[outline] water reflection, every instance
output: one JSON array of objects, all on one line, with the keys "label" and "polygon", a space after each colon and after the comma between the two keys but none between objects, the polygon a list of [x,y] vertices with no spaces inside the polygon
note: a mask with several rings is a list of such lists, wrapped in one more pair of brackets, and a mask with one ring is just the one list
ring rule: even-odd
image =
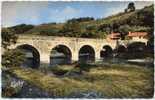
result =
[{"label": "water reflection", "polygon": [[84,54],[80,54],[79,57],[79,62],[83,63],[82,62],[88,63],[86,62],[93,62],[94,60],[94,59],[93,55],[92,55],[88,53],[82,53]]},{"label": "water reflection", "polygon": [[20,49],[25,55],[25,59],[26,57],[25,61],[20,65],[23,67],[29,67],[34,68],[38,68],[40,64],[40,55],[36,48],[33,47],[33,46],[26,44],[22,45],[21,45],[16,48]]},{"label": "water reflection", "polygon": [[82,47],[81,47],[79,51],[79,62],[84,62],[85,63],[90,62],[94,62],[95,60],[95,52],[93,48],[94,47],[88,46],[90,45],[86,45]]},{"label": "water reflection", "polygon": [[57,56],[59,57],[50,57],[50,65],[59,65],[66,64],[70,64],[71,62],[70,58],[61,56]]},{"label": "water reflection", "polygon": [[50,65],[55,65],[70,64],[71,63],[71,59],[72,55],[70,50],[67,46],[63,45],[58,45],[51,50],[50,61]]},{"label": "water reflection", "polygon": [[152,58],[139,59],[133,58],[135,59],[126,59],[114,57],[110,58],[105,58],[101,59],[98,63],[104,64],[108,63],[109,64],[118,64],[123,65],[127,64],[136,65],[148,67],[154,67],[154,59]]},{"label": "water reflection", "polygon": [[22,67],[32,67],[34,64],[33,58],[26,58],[24,62],[22,63]]},{"label": "water reflection", "polygon": [[20,65],[23,67],[28,67],[35,68],[37,64],[37,62],[39,59],[34,57],[32,52],[30,51],[28,51],[24,50],[25,54],[25,59],[23,63]]},{"label": "water reflection", "polygon": [[50,57],[50,65],[57,65],[70,64],[71,63],[71,59],[70,56],[64,54],[59,52],[53,52]]}]

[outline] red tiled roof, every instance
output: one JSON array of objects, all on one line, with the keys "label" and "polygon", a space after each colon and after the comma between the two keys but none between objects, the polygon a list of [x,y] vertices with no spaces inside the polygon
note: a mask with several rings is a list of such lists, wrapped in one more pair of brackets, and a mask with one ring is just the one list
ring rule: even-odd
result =
[{"label": "red tiled roof", "polygon": [[136,37],[141,36],[145,36],[149,33],[145,32],[129,32],[128,35],[130,37]]},{"label": "red tiled roof", "polygon": [[110,35],[109,33],[109,38],[113,38],[111,39],[115,38],[113,39],[119,39],[120,37],[120,33],[111,33]]}]

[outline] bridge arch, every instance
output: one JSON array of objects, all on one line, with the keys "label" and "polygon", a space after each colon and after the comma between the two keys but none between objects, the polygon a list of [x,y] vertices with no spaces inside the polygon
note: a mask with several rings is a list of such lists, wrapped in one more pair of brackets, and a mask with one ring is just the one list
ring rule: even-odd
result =
[{"label": "bridge arch", "polygon": [[79,62],[90,62],[95,61],[95,51],[93,47],[89,45],[84,45],[79,49],[78,54]]},{"label": "bridge arch", "polygon": [[125,55],[127,51],[127,47],[123,45],[119,45],[115,48],[117,49],[114,49],[114,56],[117,57],[121,58],[125,57]]},{"label": "bridge arch", "polygon": [[127,47],[129,52],[133,52],[133,51],[137,52],[140,51],[144,51],[146,48],[146,44],[142,42],[134,42],[127,45]]},{"label": "bridge arch", "polygon": [[15,48],[20,49],[25,53],[26,59],[22,65],[23,66],[25,67],[38,68],[40,64],[40,54],[38,50],[33,46],[28,44],[21,44],[23,45],[19,45]]},{"label": "bridge arch", "polygon": [[71,49],[67,46],[62,44],[59,44],[54,47],[52,49],[50,53],[50,65],[51,65],[60,64],[58,65],[66,64],[70,64],[72,61],[72,53]]},{"label": "bridge arch", "polygon": [[124,46],[122,45],[120,45],[116,48],[117,52],[121,53],[119,52],[124,52],[128,49]]},{"label": "bridge arch", "polygon": [[102,50],[100,52],[100,57],[103,58],[111,57],[113,52],[113,51],[112,47],[108,45],[104,45],[102,48]]},{"label": "bridge arch", "polygon": [[129,55],[130,53],[130,56],[134,57],[138,58],[136,57],[140,58],[138,57],[143,57],[147,49],[147,47],[145,43],[141,42],[134,42],[127,45],[127,51]]}]

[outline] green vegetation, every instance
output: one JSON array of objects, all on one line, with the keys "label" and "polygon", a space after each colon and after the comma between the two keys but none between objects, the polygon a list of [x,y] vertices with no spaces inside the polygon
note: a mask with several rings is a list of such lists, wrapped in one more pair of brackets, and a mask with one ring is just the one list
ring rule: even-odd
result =
[{"label": "green vegetation", "polygon": [[[109,97],[110,98],[115,97],[119,98],[126,97],[135,98],[133,97],[146,98],[151,98],[153,95],[153,68],[148,68],[137,66],[123,65],[123,66],[114,64],[116,65],[98,65],[94,67],[91,67],[89,71],[84,73],[77,76],[71,75],[65,75],[61,77],[57,77],[54,75],[51,76],[51,73],[50,75],[46,74],[34,69],[26,68],[28,69],[18,68],[13,68],[9,71],[18,77],[42,89],[43,90],[48,92],[57,97],[67,97],[73,93],[77,91],[81,92],[84,91],[96,91],[101,94],[105,97]],[[67,70],[71,72],[72,72],[74,68],[71,68],[68,64],[68,69],[66,65],[64,68],[65,72]],[[61,70],[63,70],[63,66],[61,66]]]},{"label": "green vegetation", "polygon": [[127,5],[129,6],[125,9],[125,12],[130,12],[135,11],[135,6],[133,2],[131,2]]},{"label": "green vegetation", "polygon": [[20,66],[25,59],[24,51],[23,53],[21,50],[15,49],[9,49],[8,46],[12,45],[10,44],[15,44],[18,37],[17,36],[12,29],[3,28],[2,31],[2,46],[4,50],[5,48],[5,51],[2,55],[2,66],[5,67],[11,67]]},{"label": "green vegetation", "polygon": [[24,63],[25,57],[24,51],[23,53],[21,50],[16,49],[12,49],[10,50],[6,50],[2,56],[2,66],[4,67],[8,67],[8,68],[12,67],[19,66],[22,64],[23,61]]},{"label": "green vegetation", "polygon": [[12,29],[2,28],[2,47],[6,49],[8,49],[6,48],[12,44],[15,44],[17,39],[17,37],[13,30]]},{"label": "green vegetation", "polygon": [[95,20],[94,18],[90,17],[79,18],[75,18],[71,19],[64,23],[50,23],[33,26],[34,25],[27,25],[23,24],[12,27],[9,28],[13,29],[17,34],[34,34],[39,35],[58,36],[77,37],[99,38],[105,38],[107,34],[111,33],[112,32],[119,32],[122,34],[122,38],[130,31],[134,31],[132,32],[139,31],[144,31],[149,33],[149,38],[153,36],[154,20],[154,12],[153,5],[149,6],[139,10],[135,9],[136,8],[134,4],[135,3],[130,2],[127,8],[128,11],[126,12],[122,12],[115,15],[110,16],[106,18],[98,19]]},{"label": "green vegetation", "polygon": [[6,73],[7,71],[7,69],[9,69],[16,66],[20,66],[25,59],[25,55],[21,50],[15,49],[11,49],[7,48],[12,44],[15,44],[18,37],[17,36],[14,32],[13,29],[2,28],[2,49],[3,49],[6,51],[2,52],[2,72],[7,74],[2,76],[2,80],[3,78],[2,82],[6,81],[4,82],[6,82],[6,86],[4,88],[3,86],[3,82],[2,85],[2,91],[3,91],[2,95],[6,97],[10,97],[18,91],[18,89],[13,89],[15,88],[11,87],[11,81],[10,74]]},{"label": "green vegetation", "polygon": [[20,34],[26,32],[31,29],[35,27],[32,25],[20,24],[21,25],[17,25],[10,28],[11,29],[13,29],[14,30],[16,34]]}]

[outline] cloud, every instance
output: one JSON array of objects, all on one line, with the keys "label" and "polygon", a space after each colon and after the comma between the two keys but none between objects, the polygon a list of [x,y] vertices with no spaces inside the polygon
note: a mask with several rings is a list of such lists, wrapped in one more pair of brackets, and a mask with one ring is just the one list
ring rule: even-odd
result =
[{"label": "cloud", "polygon": [[71,6],[67,6],[62,12],[64,14],[74,14],[78,12],[79,11],[75,9],[70,7]]},{"label": "cloud", "polygon": [[52,10],[50,11],[50,15],[49,16],[51,17],[48,19],[56,22],[63,22],[74,17],[78,17],[76,16],[80,15],[81,11],[78,9],[73,8],[69,6],[65,6],[67,7],[64,7],[64,9],[61,9],[57,10],[59,9]]},{"label": "cloud", "polygon": [[[13,1],[15,2],[8,1],[4,1],[6,2],[2,2],[2,26],[5,27],[11,26],[23,23],[30,24],[38,24],[46,22],[63,22],[69,19],[74,18],[85,16],[91,16],[97,18],[98,16],[103,17],[109,16],[109,15],[118,13],[119,12],[123,12],[124,10],[127,6],[129,2],[110,2],[106,4],[105,2],[93,2],[95,3],[90,2],[87,4],[88,2],[73,3],[59,2],[49,2],[41,1],[37,2],[31,1]],[[153,0],[152,2],[148,1],[135,1],[135,5],[137,9],[144,8],[142,7],[147,6],[153,4]],[[101,9],[102,7],[103,9],[103,10]],[[100,11],[95,11],[98,10]]]},{"label": "cloud", "polygon": [[37,23],[39,19],[40,15],[40,11],[44,9],[46,9],[46,8],[48,4],[48,2],[33,2],[29,1],[25,2],[21,1],[23,2],[2,2],[2,26],[6,27],[14,25],[21,23],[24,23],[26,20],[26,23]]},{"label": "cloud", "polygon": [[103,16],[100,17],[105,17],[110,16],[116,14],[120,12],[124,12],[123,11],[122,7],[119,7],[115,8],[110,8],[105,11]]},{"label": "cloud", "polygon": [[[25,1],[19,2],[15,1],[17,2],[3,2],[2,5],[2,27],[6,27],[15,25],[23,23],[30,24],[28,23],[35,24],[41,23],[39,22],[42,20],[46,21],[44,19],[40,19],[44,16],[47,18],[48,22],[52,21],[55,22],[64,22],[66,20],[77,16],[79,12],[80,11],[76,9],[69,6],[67,6],[62,9],[53,8],[49,8],[49,2],[39,2]],[[44,13],[44,11],[47,15],[43,15]],[[53,4],[52,2],[51,4]]]}]

